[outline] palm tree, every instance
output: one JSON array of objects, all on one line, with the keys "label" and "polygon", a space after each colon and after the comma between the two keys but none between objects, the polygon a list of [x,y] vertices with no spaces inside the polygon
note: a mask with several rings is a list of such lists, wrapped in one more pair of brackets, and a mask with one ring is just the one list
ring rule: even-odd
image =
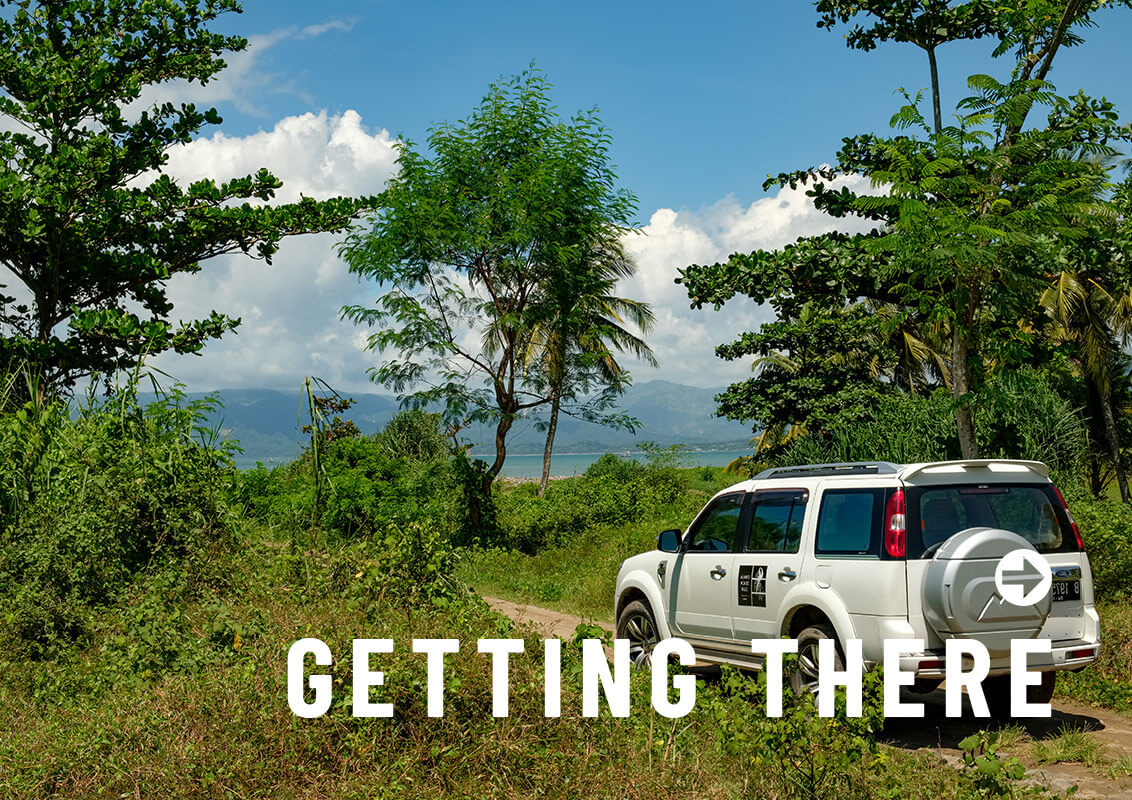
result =
[{"label": "palm tree", "polygon": [[611,234],[574,249],[572,258],[566,259],[562,269],[552,272],[528,340],[525,363],[536,371],[550,398],[550,417],[547,431],[539,495],[544,493],[549,478],[550,462],[562,402],[601,386],[615,393],[622,391],[629,377],[615,357],[614,351],[628,353],[653,366],[657,364],[654,354],[646,342],[625,327],[626,320],[644,334],[651,330],[654,318],[649,304],[613,295],[618,280],[635,275],[636,265],[626,253],[620,239]]},{"label": "palm tree", "polygon": [[1059,273],[1041,296],[1040,304],[1051,320],[1048,335],[1053,342],[1072,342],[1075,346],[1077,363],[1101,412],[1104,437],[1123,502],[1132,501],[1121,453],[1121,445],[1114,407],[1114,373],[1122,348],[1132,333],[1132,287],[1124,286],[1118,291],[1109,288],[1087,270],[1066,268]]}]

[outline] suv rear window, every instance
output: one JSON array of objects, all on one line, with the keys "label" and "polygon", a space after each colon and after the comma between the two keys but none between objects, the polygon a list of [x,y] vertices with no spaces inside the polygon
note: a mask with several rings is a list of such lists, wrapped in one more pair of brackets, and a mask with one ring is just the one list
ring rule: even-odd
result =
[{"label": "suv rear window", "polygon": [[1051,486],[1042,485],[971,484],[917,488],[909,491],[908,557],[917,557],[934,551],[938,545],[957,532],[973,527],[999,528],[1013,532],[1028,540],[1041,553],[1073,551],[1077,550],[1076,541]]}]

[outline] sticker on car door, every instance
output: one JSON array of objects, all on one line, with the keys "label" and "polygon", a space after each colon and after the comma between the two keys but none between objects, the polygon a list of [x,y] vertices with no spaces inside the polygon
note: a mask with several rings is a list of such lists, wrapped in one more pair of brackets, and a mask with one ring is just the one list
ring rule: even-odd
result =
[{"label": "sticker on car door", "polygon": [[738,605],[743,606],[766,607],[766,579],[767,567],[763,565],[740,565],[738,579]]}]

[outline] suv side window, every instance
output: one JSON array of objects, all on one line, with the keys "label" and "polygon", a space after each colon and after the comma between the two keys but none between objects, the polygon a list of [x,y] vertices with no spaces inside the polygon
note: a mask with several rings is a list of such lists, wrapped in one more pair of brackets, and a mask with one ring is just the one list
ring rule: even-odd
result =
[{"label": "suv side window", "polygon": [[745,548],[746,552],[775,552],[794,553],[798,550],[805,513],[807,494],[803,490],[789,492],[760,492],[755,495],[755,503],[749,537]]},{"label": "suv side window", "polygon": [[744,494],[740,492],[721,496],[712,501],[690,529],[686,538],[688,552],[721,552],[730,551],[734,544],[743,505]]},{"label": "suv side window", "polygon": [[817,555],[850,557],[875,555],[879,553],[879,520],[883,490],[875,489],[830,489],[823,493],[819,513],[815,549]]}]

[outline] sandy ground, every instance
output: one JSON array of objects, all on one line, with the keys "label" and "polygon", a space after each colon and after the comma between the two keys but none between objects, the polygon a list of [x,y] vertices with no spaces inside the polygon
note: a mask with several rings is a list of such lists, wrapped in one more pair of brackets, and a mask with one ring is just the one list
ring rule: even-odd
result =
[{"label": "sandy ground", "polygon": [[[577,625],[583,622],[582,618],[532,605],[518,603],[489,597],[482,598],[493,608],[517,623],[532,626],[543,638],[556,637],[567,639],[571,638]],[[595,622],[610,632],[613,632],[613,626],[605,622]]]},{"label": "sandy ground", "polygon": [[[960,761],[959,741],[986,726],[986,722],[972,717],[947,718],[944,713],[944,692],[938,690],[927,695],[908,695],[905,700],[925,702],[926,717],[918,719],[889,719],[885,725],[883,739],[889,744],[912,751],[932,751],[954,764]],[[1107,710],[1055,700],[1051,719],[1025,719],[1024,729],[1031,739],[1036,741],[1056,736],[1064,727],[1086,730],[1107,747],[1110,758],[1132,754],[1132,718]],[[1132,798],[1132,777],[1115,781],[1106,776],[1104,768],[1072,763],[1048,764],[1031,772],[1038,783],[1063,792],[1073,785],[1078,786],[1078,798]],[[532,605],[485,597],[490,606],[521,625],[529,625],[541,636],[571,638],[576,626],[585,620],[578,617]],[[713,677],[713,668],[696,670],[709,680]],[[612,631],[612,624],[598,621],[603,628]]]}]

